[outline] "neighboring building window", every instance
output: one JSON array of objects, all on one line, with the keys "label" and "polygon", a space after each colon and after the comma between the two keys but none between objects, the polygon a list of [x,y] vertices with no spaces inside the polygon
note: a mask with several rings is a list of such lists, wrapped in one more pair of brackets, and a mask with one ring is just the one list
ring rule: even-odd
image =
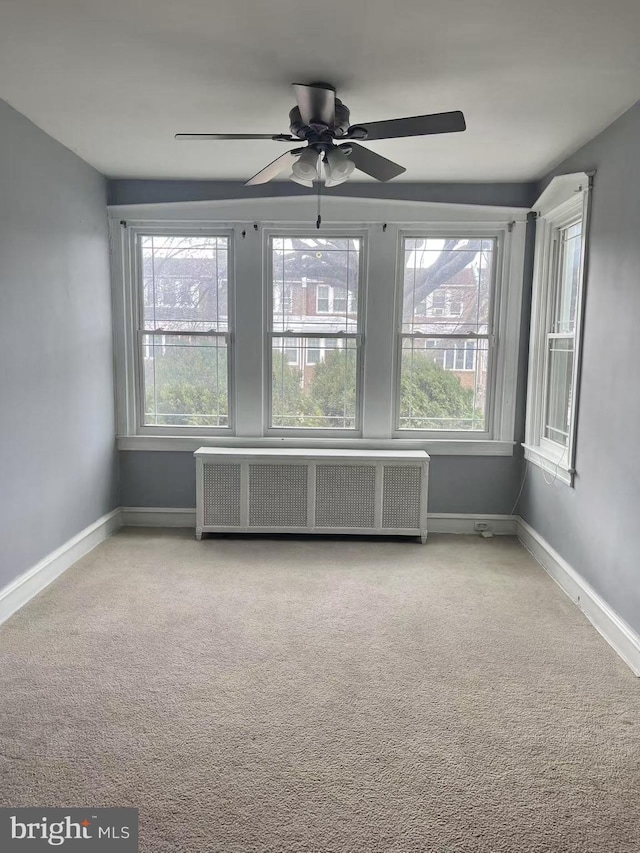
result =
[{"label": "neighboring building window", "polygon": [[333,298],[332,311],[336,314],[345,314],[347,311],[348,298],[347,293],[344,289],[339,289],[333,288],[332,293]]},{"label": "neighboring building window", "polygon": [[292,285],[288,285],[284,286],[280,283],[274,283],[274,304],[276,313],[283,312],[290,315],[293,311],[293,289]]},{"label": "neighboring building window", "polygon": [[496,273],[497,237],[404,237],[402,244],[403,284],[401,295],[401,314],[397,425],[399,430],[488,432],[488,386],[495,345],[493,325]]},{"label": "neighboring building window", "polygon": [[476,346],[475,341],[466,340],[468,341],[455,341],[450,348],[444,350],[444,368],[448,370],[457,371],[473,371],[475,367]]},{"label": "neighboring building window", "polygon": [[[316,291],[316,312],[319,314],[336,314],[340,315],[347,313],[347,306],[349,302],[349,295],[344,288],[324,285],[318,285]],[[350,303],[350,310],[353,310],[353,298]]]},{"label": "neighboring building window", "polygon": [[293,287],[290,285],[286,285],[284,289],[283,302],[283,308],[284,312],[289,314],[293,312]]},{"label": "neighboring building window", "polygon": [[315,365],[319,364],[322,358],[323,352],[319,341],[312,340],[307,344],[306,359],[306,365]]},{"label": "neighboring building window", "polygon": [[138,337],[142,387],[140,411],[141,427],[191,427],[228,428],[230,423],[229,398],[229,296],[228,291],[229,241],[227,236],[195,234],[156,234],[140,233],[136,235],[137,244],[140,308]]},{"label": "neighboring building window", "polygon": [[[269,426],[276,429],[359,430],[361,338],[358,308],[361,276],[362,236],[321,237],[300,235],[273,235],[269,238],[271,311],[268,332],[270,342],[271,384]],[[304,280],[309,285],[315,281],[315,304],[304,301],[305,311],[293,315],[278,309],[277,290]],[[288,358],[294,340],[301,357],[294,362]]]},{"label": "neighboring building window", "polygon": [[330,313],[330,287],[325,285],[318,285],[316,292],[316,310],[318,314],[325,314]]},{"label": "neighboring building window", "polygon": [[446,311],[446,292],[439,289],[430,294],[426,301],[427,305],[427,313],[428,313],[434,316],[444,315]]},{"label": "neighboring building window", "polygon": [[283,340],[279,340],[278,345],[282,345],[285,360],[288,365],[299,366],[301,359],[301,351],[300,340],[293,338]]},{"label": "neighboring building window", "polygon": [[586,227],[588,210],[590,179],[584,172],[554,178],[534,207],[537,213],[535,261],[532,311],[525,456],[570,485],[573,481],[581,325],[585,270]]},{"label": "neighboring building window", "polygon": [[462,315],[463,311],[463,302],[461,298],[457,293],[449,291],[447,295],[448,305],[448,314],[451,316],[458,317]]}]

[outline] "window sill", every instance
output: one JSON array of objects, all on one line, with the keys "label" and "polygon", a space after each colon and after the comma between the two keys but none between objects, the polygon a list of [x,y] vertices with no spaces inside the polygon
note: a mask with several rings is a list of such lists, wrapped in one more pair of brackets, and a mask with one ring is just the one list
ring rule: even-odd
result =
[{"label": "window sill", "polygon": [[201,447],[290,447],[364,449],[415,449],[424,450],[431,456],[439,455],[452,456],[462,455],[475,456],[512,456],[515,442],[494,440],[408,439],[372,439],[356,438],[348,439],[332,438],[292,437],[280,438],[268,437],[254,438],[250,437],[182,436],[118,436],[117,441],[117,450],[154,451],[176,451],[193,452]]},{"label": "window sill", "polygon": [[539,467],[545,472],[552,475],[553,480],[558,480],[573,488],[574,471],[561,464],[560,461],[544,451],[538,446],[523,444],[525,459]]}]

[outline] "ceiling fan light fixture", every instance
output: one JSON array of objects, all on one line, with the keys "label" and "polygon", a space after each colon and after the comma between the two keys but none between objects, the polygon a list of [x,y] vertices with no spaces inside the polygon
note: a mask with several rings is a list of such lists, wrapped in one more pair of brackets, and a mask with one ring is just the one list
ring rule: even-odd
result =
[{"label": "ceiling fan light fixture", "polygon": [[292,179],[300,178],[303,181],[313,181],[317,179],[318,173],[318,162],[319,154],[315,149],[308,147],[302,153],[298,159],[294,164],[292,168]]},{"label": "ceiling fan light fixture", "polygon": [[290,180],[295,182],[300,185],[311,188],[313,187],[313,180],[309,180],[301,178],[292,173],[290,176]]},{"label": "ceiling fan light fixture", "polygon": [[326,186],[335,186],[347,181],[355,169],[355,165],[344,152],[340,148],[334,147],[326,155],[324,159],[325,175],[325,182]]}]

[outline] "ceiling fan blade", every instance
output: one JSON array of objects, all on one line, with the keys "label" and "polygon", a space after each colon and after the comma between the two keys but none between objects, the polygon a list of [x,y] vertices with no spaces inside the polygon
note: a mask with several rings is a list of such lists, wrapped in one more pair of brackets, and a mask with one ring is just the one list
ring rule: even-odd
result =
[{"label": "ceiling fan blade", "polygon": [[405,172],[406,168],[370,150],[355,143],[351,142],[338,147],[352,150],[348,157],[354,163],[355,167],[380,181],[385,182]]},{"label": "ceiling fan blade", "polygon": [[174,138],[181,141],[241,140],[267,139],[277,141],[295,141],[297,138],[286,134],[208,134],[177,133]]},{"label": "ceiling fan blade", "polygon": [[302,121],[306,125],[321,123],[331,126],[335,120],[335,93],[333,89],[315,85],[293,84],[294,90]]},{"label": "ceiling fan blade", "polygon": [[367,132],[366,141],[381,139],[394,138],[456,132],[464,131],[467,127],[462,111],[452,111],[443,113],[389,120],[353,126],[359,129],[364,128]]},{"label": "ceiling fan blade", "polygon": [[286,170],[290,172],[297,158],[299,151],[295,150],[285,153],[270,163],[246,182],[244,186],[251,186],[266,183],[273,179]]}]

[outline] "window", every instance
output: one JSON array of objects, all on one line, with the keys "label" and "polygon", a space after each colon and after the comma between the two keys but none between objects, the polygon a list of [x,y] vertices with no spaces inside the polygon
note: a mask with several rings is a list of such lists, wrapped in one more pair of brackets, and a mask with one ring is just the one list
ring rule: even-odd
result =
[{"label": "window", "polygon": [[323,353],[320,340],[310,340],[307,346],[306,359],[306,365],[317,365],[321,360]]},{"label": "window", "polygon": [[447,295],[448,307],[448,315],[457,317],[461,316],[463,312],[463,302],[461,296],[455,292],[448,291]]},{"label": "window", "polygon": [[446,370],[459,371],[471,371],[475,370],[476,352],[476,346],[474,341],[463,341],[459,340],[452,343],[450,347],[444,351],[444,360],[442,365]]},{"label": "window", "polygon": [[283,287],[279,282],[274,285],[274,304],[277,305],[277,310],[284,310],[285,313],[289,314],[293,313],[293,289],[291,285],[287,285]]},{"label": "window", "polygon": [[446,291],[439,289],[429,294],[427,298],[427,312],[432,315],[436,316],[445,314],[446,308]]},{"label": "window", "polygon": [[[252,443],[283,446],[319,440],[327,447],[359,446],[360,440],[393,450],[417,441],[432,454],[511,455],[513,451],[526,216],[525,211],[407,203],[396,209],[406,225],[388,220],[393,213],[386,202],[367,199],[327,199],[326,220],[319,231],[304,220],[308,199],[273,198],[258,206],[262,220],[247,228],[258,212],[254,200],[140,207],[115,206],[109,209],[113,295],[118,449],[127,450],[192,450],[223,437],[230,446]],[[558,293],[557,349],[574,335],[564,318],[571,305],[570,288]],[[560,391],[546,402],[549,429],[558,427],[563,397]],[[554,354],[557,375],[564,356]],[[148,218],[129,219],[136,211]]]},{"label": "window", "polygon": [[[271,383],[269,427],[276,429],[359,430],[361,339],[358,310],[361,273],[362,236],[310,236],[292,235],[269,235],[270,317],[268,332]],[[293,303],[297,304],[295,289],[305,279],[307,286],[315,281],[315,310],[292,314],[275,298],[278,291],[289,286],[294,290]],[[295,347],[298,357],[295,361],[288,357]],[[347,305],[354,309],[347,313]],[[312,369],[303,370],[303,364]]]},{"label": "window", "polygon": [[333,301],[332,309],[333,307],[333,313],[338,314],[345,314],[347,310],[347,301],[348,303],[347,293],[345,289],[339,290],[333,287],[332,291]]},{"label": "window", "polygon": [[316,310],[318,314],[325,313],[325,314],[330,312],[330,287],[326,285],[318,285],[316,292]]},{"label": "window", "polygon": [[295,338],[291,338],[289,339],[278,339],[278,346],[281,346],[283,351],[286,364],[298,367],[301,360],[301,345],[299,340]]},{"label": "window", "polygon": [[140,423],[142,427],[193,427],[228,428],[230,421],[228,383],[229,370],[228,337],[229,328],[228,291],[229,249],[227,236],[206,235],[137,233],[136,238],[139,301],[138,350],[141,366]]},{"label": "window", "polygon": [[[399,337],[399,391],[397,423],[399,430],[488,432],[488,394],[494,354],[493,311],[496,274],[497,239],[492,237],[403,237],[402,245],[401,325]],[[466,298],[452,297],[451,285],[464,287]]]},{"label": "window", "polygon": [[589,176],[580,173],[575,175],[563,175],[553,180],[537,202],[536,249],[532,314],[525,456],[570,485],[573,479],[581,322],[584,280],[585,238],[590,181]]},{"label": "window", "polygon": [[354,294],[351,294],[351,300],[349,300],[349,294],[344,288],[325,285],[318,285],[316,292],[316,312],[319,314],[328,314],[328,313],[341,315],[346,313],[348,302],[350,307],[350,311],[354,311],[354,302],[353,298]]}]

